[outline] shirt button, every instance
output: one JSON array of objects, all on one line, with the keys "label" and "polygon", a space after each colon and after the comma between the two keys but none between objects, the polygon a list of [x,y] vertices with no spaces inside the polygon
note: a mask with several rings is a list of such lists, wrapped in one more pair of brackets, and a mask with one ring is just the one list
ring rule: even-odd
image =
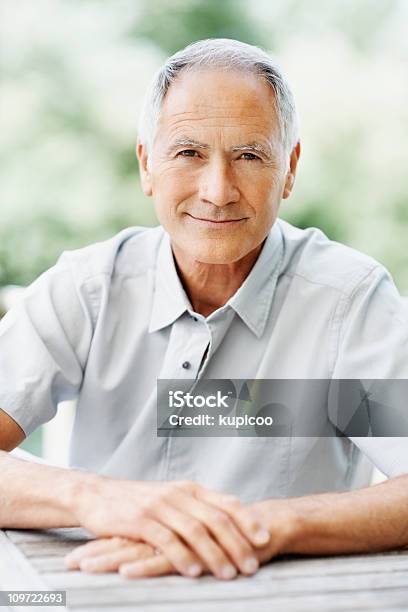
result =
[{"label": "shirt button", "polygon": [[182,367],[185,369],[189,369],[191,365],[189,361],[186,361],[182,363]]},{"label": "shirt button", "polygon": [[195,317],[193,317],[193,319],[196,323],[198,319]]}]

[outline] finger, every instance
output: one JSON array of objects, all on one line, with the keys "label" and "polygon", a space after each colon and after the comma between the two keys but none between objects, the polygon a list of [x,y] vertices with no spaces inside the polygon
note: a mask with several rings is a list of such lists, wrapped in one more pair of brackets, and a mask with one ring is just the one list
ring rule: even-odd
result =
[{"label": "finger", "polygon": [[126,563],[120,566],[119,573],[126,578],[133,578],[150,577],[168,575],[177,573],[176,569],[168,559],[163,555],[157,555],[153,558],[147,559],[143,561],[139,561],[131,563]]},{"label": "finger", "polygon": [[79,565],[82,559],[101,555],[135,544],[132,541],[121,537],[114,537],[110,538],[102,538],[93,540],[76,548],[65,557],[65,563],[68,569],[79,569]]},{"label": "finger", "polygon": [[140,561],[146,559],[155,557],[155,550],[150,546],[141,544],[137,544],[133,546],[129,546],[117,551],[90,558],[83,559],[80,563],[80,569],[88,573],[101,573],[118,571],[121,565],[125,563]]},{"label": "finger", "polygon": [[263,523],[260,517],[253,508],[241,504],[238,499],[233,496],[223,494],[203,488],[199,488],[197,496],[201,499],[224,510],[233,520],[244,536],[256,547],[264,547],[270,540],[270,533]]},{"label": "finger", "polygon": [[[184,540],[197,555],[201,562],[219,579],[233,579],[237,574],[236,568],[231,563],[230,559],[224,550],[214,540],[204,524],[193,516],[191,509],[194,499],[187,495],[186,501],[181,494],[177,499],[182,506],[182,511],[169,503],[165,503],[157,504],[154,510],[154,515],[157,520],[168,526]],[[254,563],[258,564],[256,558]],[[227,517],[226,522],[230,522]],[[197,511],[197,515],[201,514]]]},{"label": "finger", "polygon": [[[252,547],[245,537],[236,526],[233,520],[229,514],[214,505],[204,502],[199,499],[181,493],[180,495],[174,496],[173,504],[180,510],[185,513],[187,512],[207,528],[208,531],[227,554],[242,573],[251,575],[258,570],[259,564]],[[212,571],[213,567],[208,559],[206,559]],[[196,549],[200,557],[203,555]],[[193,539],[197,540],[192,532]],[[220,567],[218,571],[222,571]]]},{"label": "finger", "polygon": [[196,554],[170,529],[167,527],[168,521],[166,520],[164,525],[155,520],[149,519],[144,519],[139,523],[138,532],[141,538],[159,550],[174,566],[178,572],[186,576],[194,577],[201,574],[203,570],[203,566]]}]

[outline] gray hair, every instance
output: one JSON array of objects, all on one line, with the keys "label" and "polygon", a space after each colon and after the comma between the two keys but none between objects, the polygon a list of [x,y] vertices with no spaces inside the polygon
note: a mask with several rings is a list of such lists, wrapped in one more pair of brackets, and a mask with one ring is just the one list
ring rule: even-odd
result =
[{"label": "gray hair", "polygon": [[250,71],[265,79],[274,91],[276,107],[285,153],[290,154],[298,139],[298,122],[293,94],[287,81],[277,63],[264,51],[258,47],[235,40],[220,38],[201,40],[187,46],[170,57],[166,61],[155,74],[145,96],[138,128],[138,140],[146,146],[150,153],[152,150],[163,101],[170,86],[177,78],[181,71],[198,67],[210,67],[227,68]]}]

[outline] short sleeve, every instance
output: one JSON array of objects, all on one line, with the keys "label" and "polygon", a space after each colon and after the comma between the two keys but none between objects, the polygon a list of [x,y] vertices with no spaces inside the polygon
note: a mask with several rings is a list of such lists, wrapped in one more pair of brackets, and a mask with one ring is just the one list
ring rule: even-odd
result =
[{"label": "short sleeve", "polygon": [[44,273],[24,291],[21,300],[0,320],[0,407],[16,421],[27,435],[55,416],[58,402],[77,397],[80,387],[92,337],[93,317],[82,288],[76,284],[72,267],[67,254],[63,253],[56,265]]},{"label": "short sleeve", "polygon": [[[374,464],[377,468],[390,477],[408,473],[408,438],[401,434],[407,430],[408,420],[408,395],[400,394],[399,389],[408,389],[408,307],[399,294],[391,277],[385,268],[378,265],[363,279],[344,303],[343,319],[339,331],[337,357],[332,378],[337,380],[360,379],[362,386],[367,388],[369,400],[368,411],[371,405],[375,411],[376,423],[380,422],[379,435],[372,428],[368,438],[364,435],[349,435],[350,439]],[[376,402],[375,394],[370,398],[371,389],[381,388],[381,402]],[[352,405],[344,408],[350,411],[349,415],[345,420],[349,422],[356,414]],[[381,435],[381,431],[396,432],[391,435]]]}]

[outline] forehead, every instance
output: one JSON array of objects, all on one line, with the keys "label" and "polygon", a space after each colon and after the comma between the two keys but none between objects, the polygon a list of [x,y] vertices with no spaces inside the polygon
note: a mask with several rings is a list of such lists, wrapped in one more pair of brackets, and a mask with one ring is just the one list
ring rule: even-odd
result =
[{"label": "forehead", "polygon": [[158,125],[158,136],[170,138],[187,129],[201,132],[213,129],[226,135],[235,133],[251,135],[257,134],[269,137],[280,134],[274,93],[270,85],[258,75],[252,73],[228,69],[210,68],[194,69],[182,72],[177,79],[170,87],[164,99]]}]

